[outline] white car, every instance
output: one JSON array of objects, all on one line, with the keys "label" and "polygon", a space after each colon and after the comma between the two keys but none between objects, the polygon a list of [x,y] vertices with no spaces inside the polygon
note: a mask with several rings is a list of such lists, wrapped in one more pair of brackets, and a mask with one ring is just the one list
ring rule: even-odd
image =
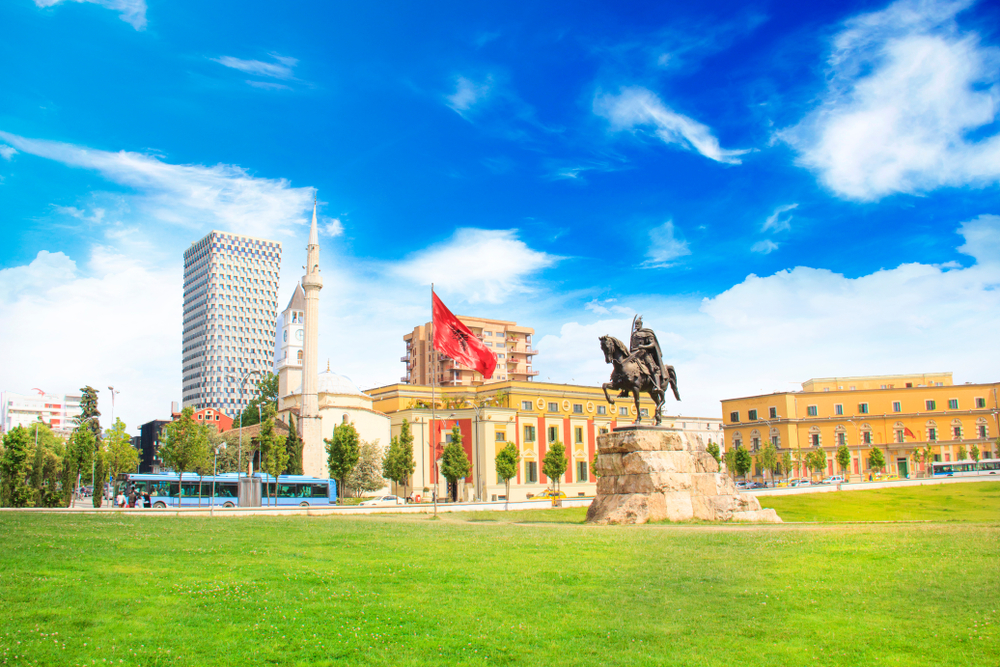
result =
[{"label": "white car", "polygon": [[847,483],[843,476],[838,475],[836,476],[829,476],[824,478],[819,484],[838,484]]},{"label": "white car", "polygon": [[406,501],[402,498],[392,495],[386,495],[361,502],[358,506],[388,506],[405,505]]}]

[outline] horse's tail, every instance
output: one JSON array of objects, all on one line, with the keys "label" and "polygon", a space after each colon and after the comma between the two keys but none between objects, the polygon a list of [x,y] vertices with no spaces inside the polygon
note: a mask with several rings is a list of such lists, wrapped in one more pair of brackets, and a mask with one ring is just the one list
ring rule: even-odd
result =
[{"label": "horse's tail", "polygon": [[667,368],[668,369],[669,383],[673,391],[673,393],[677,401],[681,401],[679,394],[677,383],[677,378],[676,373],[674,367],[668,365]]}]

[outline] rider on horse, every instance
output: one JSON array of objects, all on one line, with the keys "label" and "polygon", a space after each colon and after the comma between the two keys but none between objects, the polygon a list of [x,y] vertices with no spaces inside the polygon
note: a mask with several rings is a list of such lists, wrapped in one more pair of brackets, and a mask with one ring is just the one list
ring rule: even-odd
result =
[{"label": "rider on horse", "polygon": [[662,353],[656,336],[652,329],[642,327],[642,317],[638,315],[634,319],[629,351],[631,356],[641,365],[645,374],[649,376],[658,390],[663,390],[663,384],[669,376],[668,371],[663,361]]}]

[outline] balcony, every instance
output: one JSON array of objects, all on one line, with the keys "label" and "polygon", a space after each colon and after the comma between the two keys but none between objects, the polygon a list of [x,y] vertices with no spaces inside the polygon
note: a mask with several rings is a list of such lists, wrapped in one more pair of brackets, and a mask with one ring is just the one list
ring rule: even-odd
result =
[{"label": "balcony", "polygon": [[405,362],[404,363],[409,361],[409,355],[405,355],[407,356],[402,356],[400,359],[401,362]]},{"label": "balcony", "polygon": [[400,378],[400,382],[409,384],[410,381],[408,377],[404,376]]},{"label": "balcony", "polygon": [[539,371],[530,370],[526,370],[523,374],[530,376],[535,376],[539,375]]}]

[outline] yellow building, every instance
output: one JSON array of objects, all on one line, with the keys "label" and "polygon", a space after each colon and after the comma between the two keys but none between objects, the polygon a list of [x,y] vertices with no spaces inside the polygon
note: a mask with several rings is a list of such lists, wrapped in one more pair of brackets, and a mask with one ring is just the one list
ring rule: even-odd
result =
[{"label": "yellow building", "polygon": [[497,356],[497,365],[492,378],[484,381],[482,374],[453,360],[444,354],[436,352],[432,354],[431,337],[432,326],[430,322],[417,327],[410,333],[405,335],[406,353],[400,360],[406,364],[406,375],[400,378],[402,382],[415,385],[428,385],[432,382],[434,354],[437,358],[437,386],[472,386],[507,381],[529,381],[539,373],[531,367],[537,351],[532,346],[533,327],[518,326],[516,322],[464,316],[456,316]]},{"label": "yellow building", "polygon": [[[590,496],[596,492],[596,479],[590,471],[590,463],[594,456],[597,436],[623,423],[632,424],[636,415],[632,399],[619,399],[614,406],[606,402],[602,388],[550,383],[508,381],[472,387],[440,387],[435,390],[436,411],[431,409],[432,387],[403,384],[392,385],[366,391],[374,398],[373,409],[390,415],[392,436],[398,436],[404,419],[411,425],[417,467],[408,485],[398,490],[402,496],[413,491],[421,496],[435,490],[442,497],[446,492],[444,480],[439,478],[436,463],[455,423],[461,430],[464,448],[474,467],[462,490],[463,499],[499,500],[505,497],[505,485],[496,475],[495,456],[512,441],[518,448],[520,457],[519,473],[510,483],[510,500],[523,500],[554,486],[542,471],[542,463],[550,443],[558,441],[566,446],[567,468],[559,487],[568,496]],[[718,418],[665,417],[662,424],[683,429],[707,445],[708,441],[721,443],[722,425]],[[655,406],[644,396],[639,406],[646,419]]]},{"label": "yellow building", "polygon": [[[726,443],[756,451],[765,441],[770,441],[779,449],[779,456],[790,450],[796,463],[811,450],[820,446],[827,454],[827,475],[841,473],[834,457],[839,445],[846,445],[850,449],[851,463],[847,472],[856,480],[871,473],[868,462],[872,448],[879,447],[886,460],[886,471],[904,477],[924,470],[913,453],[930,445],[937,461],[956,461],[961,446],[968,452],[974,443],[980,450],[982,459],[999,456],[995,442],[1000,431],[1000,412],[997,400],[1000,383],[954,385],[951,372],[926,374],[827,378],[810,379],[802,384],[803,390],[723,400],[722,405]],[[791,474],[808,476],[803,463]]]}]

